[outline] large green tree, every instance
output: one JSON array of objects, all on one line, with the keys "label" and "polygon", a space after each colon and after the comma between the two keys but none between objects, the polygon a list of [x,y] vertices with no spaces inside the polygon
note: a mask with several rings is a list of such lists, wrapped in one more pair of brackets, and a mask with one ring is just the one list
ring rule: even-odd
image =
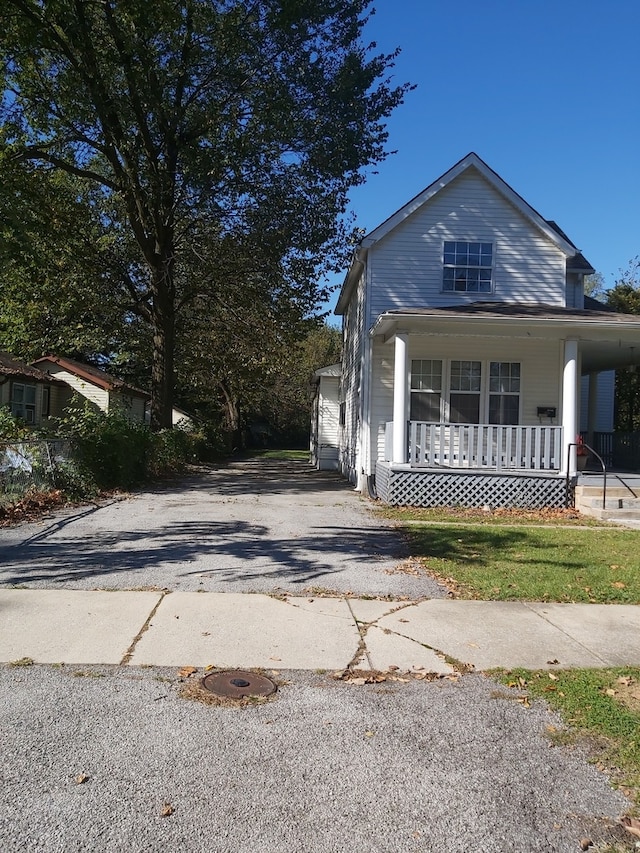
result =
[{"label": "large green tree", "polygon": [[61,172],[52,173],[31,168],[28,164],[10,163],[0,160],[0,183],[4,191],[0,194],[0,348],[24,359],[32,359],[49,352],[58,352],[74,357],[87,358],[104,357],[122,347],[124,334],[135,325],[127,294],[120,290],[118,265],[113,263],[116,253],[113,238],[99,218],[87,216],[93,208],[84,195],[85,189],[75,177]]},{"label": "large green tree", "polygon": [[[322,263],[331,265],[346,236],[345,212],[349,189],[364,180],[364,171],[386,157],[386,118],[401,101],[408,86],[392,84],[387,76],[395,55],[377,55],[361,40],[371,0],[153,0],[2,0],[0,54],[6,84],[1,109],[0,157],[72,175],[86,187],[79,197],[94,209],[91,214],[124,244],[132,242],[137,255],[123,254],[120,285],[126,288],[134,311],[150,325],[152,336],[152,425],[170,426],[173,395],[177,313],[185,305],[223,298],[229,282],[211,266],[235,243],[242,244],[252,287],[263,287],[262,303],[274,286],[311,305],[324,295],[318,284]],[[209,269],[208,276],[193,278],[193,269]],[[252,254],[258,259],[258,271],[251,264]]]}]

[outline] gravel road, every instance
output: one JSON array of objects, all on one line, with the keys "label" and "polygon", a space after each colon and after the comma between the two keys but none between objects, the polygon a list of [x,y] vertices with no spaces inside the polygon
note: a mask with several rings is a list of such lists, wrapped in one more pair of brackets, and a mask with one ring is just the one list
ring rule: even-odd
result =
[{"label": "gravel road", "polygon": [[[5,853],[16,851],[142,853],[189,851],[193,853],[328,853],[357,849],[373,853],[485,851],[489,853],[575,853],[583,836],[599,842],[616,837],[612,822],[627,805],[580,752],[551,746],[547,727],[560,724],[541,704],[526,708],[489,679],[471,674],[454,681],[393,683],[360,686],[333,681],[328,675],[282,672],[285,681],[271,702],[242,709],[209,706],[180,696],[176,670],[97,668],[78,670],[37,667],[0,670],[0,849]],[[168,805],[174,813],[162,817]]]}]

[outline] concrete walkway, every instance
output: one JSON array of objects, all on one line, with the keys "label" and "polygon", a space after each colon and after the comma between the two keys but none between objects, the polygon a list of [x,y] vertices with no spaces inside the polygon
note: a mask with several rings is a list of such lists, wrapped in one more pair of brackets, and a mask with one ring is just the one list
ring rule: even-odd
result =
[{"label": "concrete walkway", "polygon": [[0,588],[0,662],[30,658],[39,663],[142,665],[169,667],[184,665],[305,670],[338,670],[348,667],[377,670],[424,671],[445,674],[453,672],[452,660],[484,670],[496,667],[558,668],[640,665],[640,606],[492,602],[434,599],[412,602],[345,597],[275,596],[260,594],[199,592],[53,590]]}]

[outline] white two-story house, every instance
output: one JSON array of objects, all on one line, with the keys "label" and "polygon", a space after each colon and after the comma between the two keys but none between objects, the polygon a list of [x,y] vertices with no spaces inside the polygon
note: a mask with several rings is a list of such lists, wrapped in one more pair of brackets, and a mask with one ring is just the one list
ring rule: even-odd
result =
[{"label": "white two-story house", "polygon": [[612,313],[584,298],[584,277],[594,270],[557,224],[545,219],[476,155],[472,152],[362,239],[354,254],[335,309],[343,318],[344,347],[338,395],[337,466],[350,481],[392,504],[541,507],[565,505],[567,478],[577,471],[576,441],[580,431],[581,383],[587,396],[588,429],[596,428],[598,375],[632,363],[640,350],[640,317]]}]

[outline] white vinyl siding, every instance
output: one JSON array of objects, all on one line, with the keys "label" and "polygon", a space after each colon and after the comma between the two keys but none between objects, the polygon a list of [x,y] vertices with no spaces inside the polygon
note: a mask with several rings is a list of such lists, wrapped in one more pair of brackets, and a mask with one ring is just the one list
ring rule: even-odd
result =
[{"label": "white vinyl siding", "polygon": [[366,344],[364,324],[364,304],[365,290],[362,276],[355,289],[343,319],[343,342],[342,383],[340,399],[345,415],[344,424],[340,425],[339,436],[339,463],[342,474],[354,484],[357,480],[357,451],[359,439],[359,415],[363,360],[365,356],[363,348]]},{"label": "white vinyl siding", "polygon": [[[613,427],[615,388],[615,370],[599,372],[597,382],[597,397],[595,431],[602,432],[613,432]],[[581,379],[581,396],[580,427],[581,431],[586,431],[588,427],[589,377],[585,375]]]},{"label": "white vinyl siding", "polygon": [[[562,374],[562,342],[557,340],[525,339],[488,339],[470,336],[433,337],[425,336],[409,337],[409,360],[442,359],[447,373],[447,365],[453,360],[459,360],[463,353],[466,360],[481,362],[488,378],[491,362],[513,362],[517,360],[520,365],[520,425],[538,425],[540,421],[536,408],[544,406],[554,407],[560,412],[561,397],[560,378]],[[392,420],[394,355],[393,343],[385,343],[376,338],[373,349],[372,414],[372,445],[378,459],[384,459],[384,434],[385,424]]]},{"label": "white vinyl siding", "polygon": [[[366,325],[370,327],[378,315],[387,311],[405,308],[437,307],[483,300],[528,303],[536,302],[564,306],[566,295],[565,255],[554,244],[474,170],[470,169],[439,192],[427,203],[370,248],[369,256],[371,296]],[[493,288],[490,294],[442,292],[444,241],[475,241],[493,244]]]}]

